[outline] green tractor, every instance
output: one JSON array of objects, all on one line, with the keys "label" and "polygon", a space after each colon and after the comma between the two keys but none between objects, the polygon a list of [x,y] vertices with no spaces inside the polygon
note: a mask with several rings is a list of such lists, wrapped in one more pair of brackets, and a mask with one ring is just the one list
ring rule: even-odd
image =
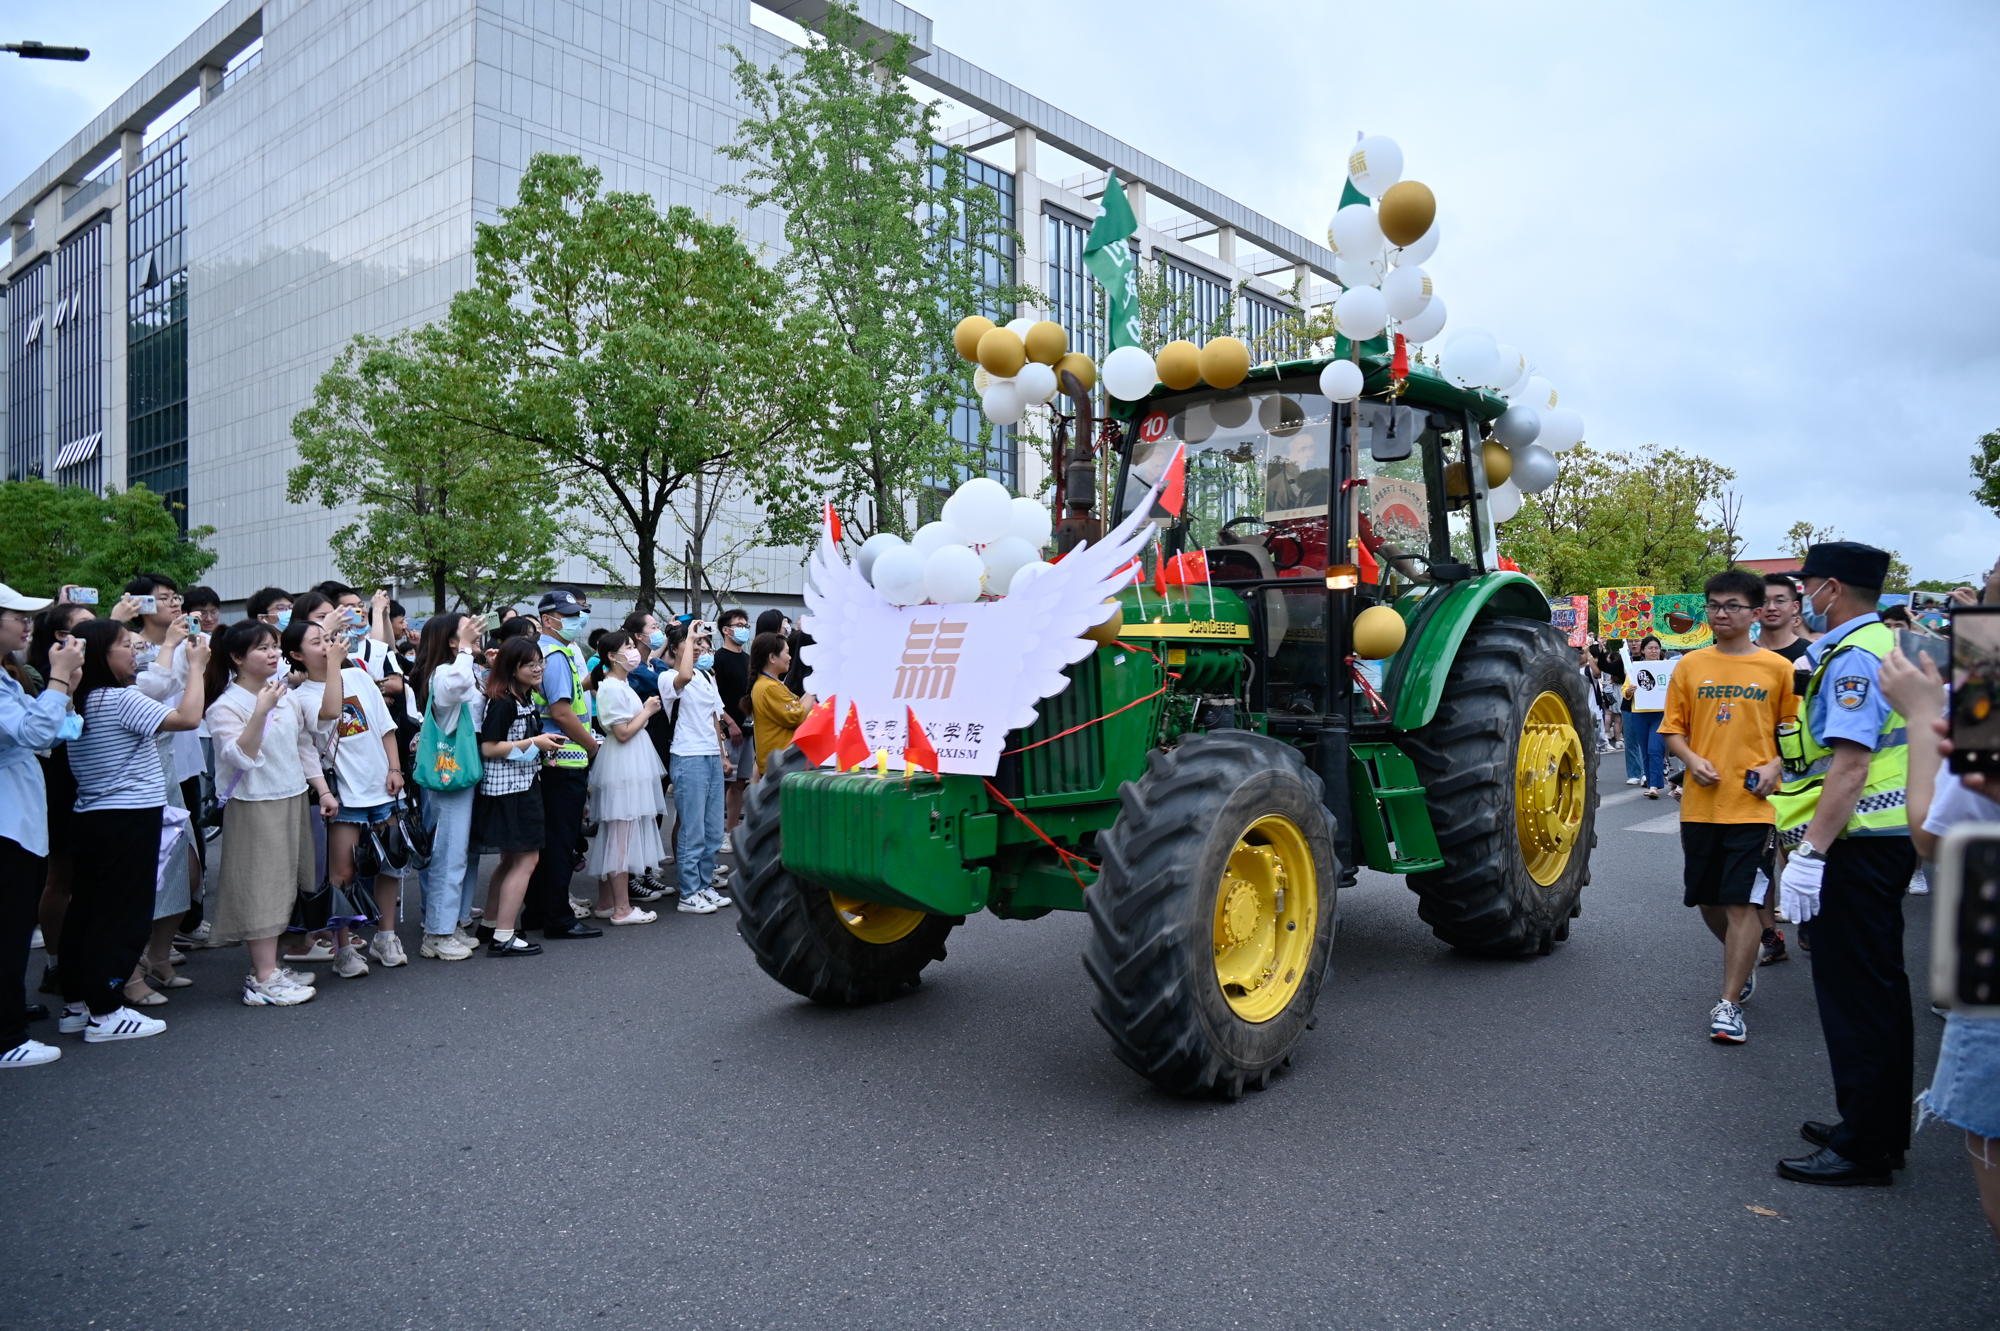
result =
[{"label": "green tractor", "polygon": [[[737,836],[741,933],[768,974],[813,1001],[844,1006],[886,1000],[915,985],[971,911],[1026,921],[1055,910],[1088,911],[1093,931],[1083,961],[1097,991],[1093,1009],[1122,1061],[1170,1092],[1236,1096],[1288,1063],[1326,980],[1341,888],[1362,867],[1405,876],[1422,919],[1451,947],[1491,957],[1546,954],[1567,937],[1588,880],[1598,791],[1585,679],[1543,593],[1522,573],[1499,570],[1481,440],[1503,401],[1454,387],[1422,365],[1398,380],[1385,357],[1363,357],[1367,390],[1356,404],[1334,404],[1319,393],[1320,360],[1258,367],[1232,389],[1164,390],[1118,409],[1101,433],[1115,457],[1114,517],[1143,502],[1176,450],[1186,445],[1185,506],[1178,516],[1156,511],[1165,556],[1203,551],[1206,578],[1159,591],[1150,579],[1121,593],[1122,621],[1008,742],[996,775],[892,779],[815,767],[795,746],[773,756],[766,779],[752,787]],[[1069,540],[1093,523],[1088,452],[1068,470]]]}]

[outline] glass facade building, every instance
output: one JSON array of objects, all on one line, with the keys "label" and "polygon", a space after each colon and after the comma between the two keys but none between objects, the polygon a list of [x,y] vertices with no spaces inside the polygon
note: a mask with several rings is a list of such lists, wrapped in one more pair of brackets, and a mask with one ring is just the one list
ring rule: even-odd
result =
[{"label": "glass facade building", "polygon": [[184,531],[187,525],[189,459],[188,362],[188,312],[185,197],[186,173],[185,134],[176,133],[141,163],[128,182],[127,385],[128,440],[126,487],[144,485],[172,505]]},{"label": "glass facade building", "polygon": [[110,222],[103,216],[66,237],[57,252],[55,305],[51,320],[56,338],[55,427],[54,479],[60,483],[102,492],[102,447],[104,435],[104,382],[107,363],[105,335],[105,292]]},{"label": "glass facade building", "polygon": [[44,477],[46,467],[46,395],[44,390],[46,334],[45,296],[51,264],[45,259],[14,275],[7,290],[8,362],[8,404],[5,480],[19,480]]},{"label": "glass facade building", "polygon": [[[975,455],[984,452],[986,474],[1013,489],[1019,488],[1017,428],[994,425],[985,419],[977,396],[962,396],[949,412],[950,438]],[[983,252],[980,264],[983,293],[976,312],[1002,325],[1015,318],[1012,307],[1003,307],[993,296],[998,289],[1015,282],[1015,243],[1009,232],[988,233],[979,247]],[[963,164],[966,191],[984,189],[992,192],[999,217],[1011,220],[1016,214],[1015,175],[981,159],[937,145],[931,175],[933,188],[943,187],[948,181],[942,154],[953,153]],[[962,213],[954,220],[954,251],[962,255],[971,245],[969,217]]]}]

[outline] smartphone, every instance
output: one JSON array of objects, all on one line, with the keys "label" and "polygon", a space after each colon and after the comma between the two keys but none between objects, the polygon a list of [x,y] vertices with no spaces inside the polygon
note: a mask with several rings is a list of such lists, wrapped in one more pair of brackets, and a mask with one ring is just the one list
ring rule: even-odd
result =
[{"label": "smartphone", "polygon": [[158,600],[153,594],[133,596],[134,603],[141,614],[158,614]]},{"label": "smartphone", "polygon": [[2000,606],[1959,606],[1954,609],[1949,622],[1951,681],[1949,730],[1953,748],[1949,768],[1955,773],[2000,773]]},{"label": "smartphone", "polygon": [[1914,665],[1919,664],[1919,657],[1928,656],[1939,673],[1940,678],[1949,679],[1951,666],[1949,641],[1945,638],[1910,630],[1898,630],[1898,645],[1904,656]]},{"label": "smartphone", "polygon": [[99,605],[99,594],[98,589],[91,587],[69,586],[63,589],[63,598],[68,604],[87,605]]},{"label": "smartphone", "polygon": [[483,626],[485,631],[490,633],[498,629],[501,621],[498,612],[486,612],[483,617]]},{"label": "smartphone", "polygon": [[2000,823],[1959,825],[1945,835],[1938,850],[1932,902],[1932,998],[1937,1004],[1973,1017],[2000,1018]]},{"label": "smartphone", "polygon": [[1744,781],[1744,788],[1754,794],[1757,788],[1758,782],[1757,774],[1753,771],[1746,770]]}]

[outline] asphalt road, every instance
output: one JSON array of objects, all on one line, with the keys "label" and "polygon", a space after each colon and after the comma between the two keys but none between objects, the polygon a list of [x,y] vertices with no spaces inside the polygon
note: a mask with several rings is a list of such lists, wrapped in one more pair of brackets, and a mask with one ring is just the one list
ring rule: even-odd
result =
[{"label": "asphalt road", "polygon": [[[1552,958],[1501,963],[1457,957],[1430,937],[1400,881],[1369,875],[1346,898],[1333,979],[1291,1071],[1235,1104],[1165,1098],[1117,1063],[1089,1014],[1082,916],[968,923],[918,994],[869,1011],[820,1011],[768,981],[733,932],[733,915],[675,916],[518,962],[424,963],[346,983],[321,970],[323,999],[295,1010],[245,1009],[233,1000],[241,950],[196,953],[161,1038],[93,1048],[67,1036],[61,1063],[0,1080],[12,1199],[0,1218],[0,1322],[37,1328],[798,1326],[1993,1327],[2000,1316],[2000,1250],[1981,1218],[1956,1131],[1927,1128],[1892,1189],[1819,1190],[1774,1178],[1802,1119],[1833,1113],[1805,958],[1763,971],[1747,1047],[1718,1048],[1704,1038],[1720,951],[1680,902],[1671,806],[1625,798],[1607,805],[1584,915]],[[1929,901],[1909,898],[1911,972],[1923,974]],[[1928,1079],[1942,1024],[1918,1012],[1919,1084]],[[1604,789],[1626,797],[1614,754]]]}]

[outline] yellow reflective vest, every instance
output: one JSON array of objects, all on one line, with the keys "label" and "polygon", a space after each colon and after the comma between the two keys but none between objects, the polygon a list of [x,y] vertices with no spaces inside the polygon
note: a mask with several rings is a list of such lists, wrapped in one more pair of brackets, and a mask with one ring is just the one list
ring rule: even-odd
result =
[{"label": "yellow reflective vest", "polygon": [[[1795,718],[1780,724],[1777,737],[1785,772],[1779,790],[1772,795],[1780,843],[1788,847],[1799,844],[1815,813],[1823,784],[1832,762],[1832,749],[1810,732],[1810,709],[1835,658],[1849,650],[1865,651],[1881,661],[1895,645],[1894,633],[1878,621],[1855,630],[1824,656],[1811,675]],[[1892,712],[1884,718],[1869,764],[1866,783],[1841,836],[1908,834],[1906,807],[1908,762],[1907,733],[1903,716]]]}]

